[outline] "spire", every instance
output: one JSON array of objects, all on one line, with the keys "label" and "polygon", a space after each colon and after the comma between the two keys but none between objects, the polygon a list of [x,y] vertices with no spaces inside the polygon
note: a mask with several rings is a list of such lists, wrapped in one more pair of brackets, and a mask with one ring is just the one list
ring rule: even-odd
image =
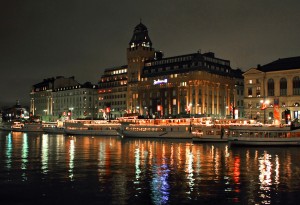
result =
[{"label": "spire", "polygon": [[146,26],[143,23],[142,25],[142,20],[140,17],[140,23],[135,27],[131,41],[129,43],[130,48],[137,47],[137,46],[148,47],[152,48],[152,43],[148,34],[148,30]]}]

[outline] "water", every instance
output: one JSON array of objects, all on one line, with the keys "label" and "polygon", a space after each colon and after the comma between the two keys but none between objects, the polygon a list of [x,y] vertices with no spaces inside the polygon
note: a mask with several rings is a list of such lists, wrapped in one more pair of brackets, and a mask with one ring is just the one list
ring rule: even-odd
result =
[{"label": "water", "polygon": [[139,139],[122,139],[118,137],[112,137],[72,136],[7,132],[0,132],[0,204],[158,204],[296,204],[300,199],[300,155],[298,147],[279,148],[281,147],[248,148],[228,147],[227,143],[212,143],[194,144],[190,141]]}]

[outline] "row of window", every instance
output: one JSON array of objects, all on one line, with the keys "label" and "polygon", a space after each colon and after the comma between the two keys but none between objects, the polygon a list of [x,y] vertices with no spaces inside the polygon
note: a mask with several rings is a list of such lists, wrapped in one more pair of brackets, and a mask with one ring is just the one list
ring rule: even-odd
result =
[{"label": "row of window", "polygon": [[[293,78],[292,83],[292,91],[293,95],[300,95],[300,78],[297,76]],[[275,88],[274,81],[271,77],[267,82],[267,96],[274,96],[275,94]],[[281,78],[280,81],[279,90],[280,88],[280,96],[286,96],[287,94],[287,79],[285,78]],[[260,92],[261,89],[259,85],[257,88],[256,86],[256,97],[260,97],[261,93]],[[248,97],[252,97],[253,96],[253,92],[252,87],[249,87],[248,90]]]},{"label": "row of window", "polygon": [[160,60],[146,63],[145,67],[152,66],[166,64],[175,63],[184,61],[188,61],[192,60],[192,57],[194,56],[184,56],[182,57],[172,58]]}]

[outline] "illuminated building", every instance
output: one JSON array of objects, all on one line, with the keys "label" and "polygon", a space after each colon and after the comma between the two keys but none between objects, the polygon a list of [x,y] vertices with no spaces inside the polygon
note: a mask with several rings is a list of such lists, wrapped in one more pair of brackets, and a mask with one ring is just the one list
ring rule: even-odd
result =
[{"label": "illuminated building", "polygon": [[[100,82],[99,80],[98,101],[99,117],[108,119],[108,115],[110,114],[112,118],[121,117],[126,113],[127,107],[126,101],[127,91],[127,65],[119,66],[107,69],[105,69],[104,73],[101,77]],[[105,111],[108,107],[110,108],[109,113]]]},{"label": "illuminated building", "polygon": [[[147,28],[144,24],[139,23],[135,28],[127,50],[127,61],[128,65],[124,66],[107,69],[99,82],[99,108],[101,112],[108,106],[118,112],[114,116],[120,116],[125,113],[119,112],[125,109],[128,114],[141,115],[147,117],[155,117],[183,115],[202,115],[220,117],[234,117],[235,112],[237,117],[243,117],[243,78],[241,69],[232,69],[230,66],[230,61],[216,58],[214,52],[202,53],[198,52],[179,56],[164,58],[162,52],[154,50]],[[118,70],[122,70],[123,68],[127,69],[126,73],[117,74]],[[126,106],[122,103],[126,101]],[[123,101],[121,104],[117,101]]]},{"label": "illuminated building", "polygon": [[262,122],[264,121],[270,123],[274,122],[277,123],[287,123],[284,121],[289,121],[295,118],[299,118],[300,88],[300,57],[292,57],[290,58],[282,58],[262,66],[258,65],[258,67],[250,69],[244,73],[245,95],[245,107],[246,117],[258,120]]},{"label": "illuminated building", "polygon": [[[234,70],[230,66],[230,61],[216,58],[214,53],[210,52],[201,54],[200,52],[172,57],[164,58],[161,52],[154,51],[146,26],[141,23],[135,27],[133,35],[127,50],[128,70],[128,74],[127,107],[129,112],[136,113],[140,115],[149,116],[155,115],[156,117],[182,115],[186,114],[193,115],[207,115],[219,117],[233,116],[234,109],[238,109],[237,102],[241,97],[243,93],[236,90],[243,90],[243,78],[241,69]],[[243,103],[241,99],[240,108],[240,116],[242,116]]]},{"label": "illuminated building", "polygon": [[97,117],[97,85],[94,85],[88,82],[83,84],[78,83],[73,77],[67,78],[60,76],[58,77],[45,79],[41,82],[32,86],[32,90],[30,94],[31,101],[30,110],[33,115],[41,117],[44,121],[55,120],[61,118],[66,119],[89,118],[93,118]]},{"label": "illuminated building", "polygon": [[203,53],[199,52],[185,55],[146,61],[141,75],[141,79],[138,85],[139,91],[140,106],[143,114],[147,112],[151,115],[162,116],[175,116],[179,114],[201,115],[220,117],[228,116],[233,117],[234,109],[237,109],[237,100],[243,95],[240,91],[242,86],[242,71],[231,69],[229,60],[223,60],[215,57],[214,53]]}]

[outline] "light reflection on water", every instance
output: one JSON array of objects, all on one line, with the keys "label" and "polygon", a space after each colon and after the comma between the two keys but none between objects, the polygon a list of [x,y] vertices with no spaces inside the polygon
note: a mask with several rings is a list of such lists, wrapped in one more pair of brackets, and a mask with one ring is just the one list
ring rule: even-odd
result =
[{"label": "light reflection on water", "polygon": [[[292,204],[300,199],[300,165],[298,147],[280,148],[244,148],[231,148],[225,143],[216,143],[194,144],[188,141],[121,139],[117,137],[101,137],[52,135],[44,134],[9,133],[1,132],[0,143],[0,188],[5,191],[0,194],[0,198],[15,195],[20,196],[24,203],[29,199],[34,198],[41,201],[45,200],[62,202],[72,200],[74,204],[80,204],[83,199],[93,202],[98,202],[110,204],[158,204],[199,203],[238,204],[279,204],[283,202]],[[23,189],[15,189],[23,186],[27,187]],[[59,195],[63,190],[64,195]],[[58,194],[60,199],[56,199]]]}]

